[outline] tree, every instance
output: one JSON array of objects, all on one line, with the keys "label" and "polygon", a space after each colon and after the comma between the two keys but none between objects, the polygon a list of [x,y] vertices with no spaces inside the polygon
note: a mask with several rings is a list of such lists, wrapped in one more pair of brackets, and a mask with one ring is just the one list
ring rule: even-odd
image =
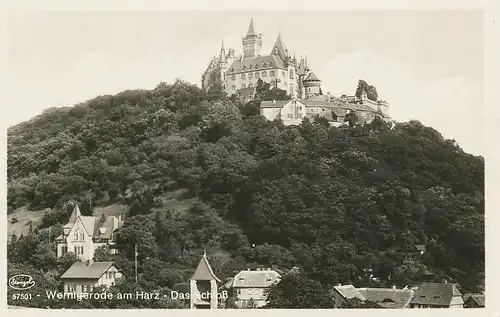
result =
[{"label": "tree", "polygon": [[373,101],[377,101],[378,97],[378,95],[377,91],[375,87],[367,84],[365,81],[360,79],[358,82],[358,84],[355,95],[356,97],[361,98],[361,96],[364,89],[367,94],[368,99]]},{"label": "tree", "polygon": [[334,308],[334,301],[329,297],[327,288],[322,286],[318,281],[311,280],[304,276],[298,275],[285,275],[279,283],[271,288],[267,299],[268,303],[264,308],[286,308],[301,309],[310,308],[314,309],[323,308]]},{"label": "tree", "polygon": [[99,262],[103,262],[112,261],[113,257],[111,250],[108,245],[101,245],[95,250],[94,255],[94,261]]},{"label": "tree", "polygon": [[351,298],[353,299],[348,299],[344,301],[340,307],[340,308],[347,309],[361,309],[374,308],[379,309],[382,307],[375,302],[369,301],[362,301],[358,298]]}]

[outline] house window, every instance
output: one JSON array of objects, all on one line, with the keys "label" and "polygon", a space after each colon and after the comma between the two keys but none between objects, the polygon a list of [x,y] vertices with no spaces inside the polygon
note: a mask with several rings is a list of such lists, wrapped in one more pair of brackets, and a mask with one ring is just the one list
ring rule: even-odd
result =
[{"label": "house window", "polygon": [[249,73],[248,75],[248,79],[250,80],[253,79],[253,73]]},{"label": "house window", "polygon": [[293,115],[292,114],[288,114],[288,118],[293,118]]},{"label": "house window", "polygon": [[88,285],[84,284],[82,286],[82,292],[85,293],[89,291],[88,289]]},{"label": "house window", "polygon": [[68,284],[68,292],[76,292],[76,286],[73,284]]},{"label": "house window", "polygon": [[273,70],[270,71],[270,76],[273,77],[275,76],[275,71]]},{"label": "house window", "polygon": [[233,92],[234,90],[235,92],[236,87],[234,84],[232,87]]},{"label": "house window", "polygon": [[81,241],[85,240],[84,234],[82,231],[80,234],[80,239]]},{"label": "house window", "polygon": [[246,84],[243,83],[242,86],[242,88],[246,88]]},{"label": "house window", "polygon": [[232,75],[231,78],[233,81],[236,80],[236,76],[234,75]]},{"label": "house window", "polygon": [[63,256],[64,255],[68,253],[68,247],[66,246],[62,246],[61,251]]},{"label": "house window", "polygon": [[241,295],[241,290],[239,289],[237,289],[237,295]]},{"label": "house window", "polygon": [[106,278],[109,279],[114,279],[116,276],[116,272],[106,272]]},{"label": "house window", "polygon": [[79,240],[79,232],[77,231],[75,231],[74,236],[74,240],[77,241]]},{"label": "house window", "polygon": [[267,77],[267,72],[265,71],[262,72],[262,77]]},{"label": "house window", "polygon": [[251,88],[249,87],[253,87],[253,83],[249,83],[248,87]]},{"label": "house window", "polygon": [[74,250],[75,255],[83,255],[84,251],[84,247],[82,246],[76,246],[75,245]]},{"label": "house window", "polygon": [[244,80],[245,80],[245,74],[241,74],[241,79]]},{"label": "house window", "polygon": [[259,74],[260,76],[259,72],[256,72],[255,74],[255,78],[259,78]]},{"label": "house window", "polygon": [[285,77],[286,76],[285,71],[282,71],[282,76]]}]

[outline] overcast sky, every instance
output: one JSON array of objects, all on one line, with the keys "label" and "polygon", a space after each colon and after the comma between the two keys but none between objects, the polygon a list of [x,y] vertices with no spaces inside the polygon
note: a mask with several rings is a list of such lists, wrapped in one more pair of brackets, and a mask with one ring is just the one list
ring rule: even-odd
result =
[{"label": "overcast sky", "polygon": [[9,126],[28,119],[47,108],[57,106],[69,106],[102,94],[113,94],[128,89],[151,89],[161,81],[173,82],[177,77],[200,86],[201,75],[213,55],[218,55],[223,38],[226,48],[235,48],[237,54],[241,53],[241,39],[246,33],[250,18],[253,14],[256,31],[263,34],[263,54],[269,52],[279,32],[290,52],[298,57],[307,54],[310,66],[323,82],[322,90],[338,96],[342,94],[354,94],[358,79],[363,79],[377,88],[380,98],[390,102],[390,114],[398,121],[416,119],[437,129],[446,137],[455,139],[466,151],[478,154],[484,153],[482,119],[483,95],[483,24],[481,11],[407,11],[211,11],[11,11],[8,20],[8,76]]}]

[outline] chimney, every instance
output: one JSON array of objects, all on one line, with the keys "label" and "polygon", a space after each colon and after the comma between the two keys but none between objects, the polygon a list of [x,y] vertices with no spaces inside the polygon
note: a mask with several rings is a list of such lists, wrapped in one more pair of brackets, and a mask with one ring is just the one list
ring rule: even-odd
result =
[{"label": "chimney", "polygon": [[395,290],[396,288],[396,286],[394,285],[392,285],[392,289]]},{"label": "chimney", "polygon": [[445,284],[449,283],[448,282],[445,278],[444,283]]},{"label": "chimney", "polygon": [[275,104],[275,100],[273,98],[273,104]]},{"label": "chimney", "polygon": [[339,286],[339,287],[343,285],[340,283],[338,283],[337,286]]}]

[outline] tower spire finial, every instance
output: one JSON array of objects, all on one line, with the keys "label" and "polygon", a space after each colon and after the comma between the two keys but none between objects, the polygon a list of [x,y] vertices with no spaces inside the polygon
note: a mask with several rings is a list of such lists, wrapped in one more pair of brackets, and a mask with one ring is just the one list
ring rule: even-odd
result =
[{"label": "tower spire finial", "polygon": [[204,249],[203,257],[206,257],[206,249]]},{"label": "tower spire finial", "polygon": [[251,16],[250,21],[249,27],[248,29],[247,36],[252,36],[256,35],[254,27],[253,16]]}]

